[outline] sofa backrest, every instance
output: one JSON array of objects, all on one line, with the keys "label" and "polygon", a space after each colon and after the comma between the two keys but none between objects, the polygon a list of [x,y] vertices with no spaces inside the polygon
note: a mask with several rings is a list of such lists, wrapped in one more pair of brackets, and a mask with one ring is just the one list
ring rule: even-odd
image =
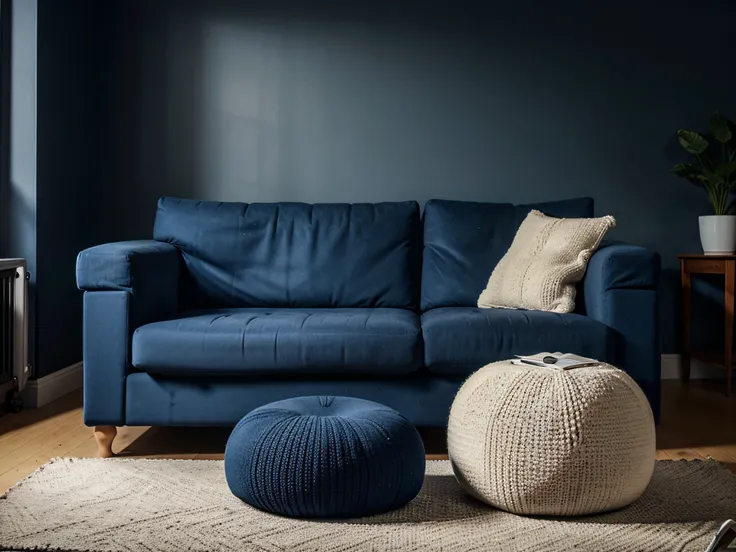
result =
[{"label": "sofa backrest", "polygon": [[496,265],[509,248],[520,225],[531,209],[537,209],[550,216],[561,218],[584,218],[593,216],[594,204],[590,197],[553,202],[522,205],[514,205],[506,203],[486,203],[438,200],[431,200],[426,203],[423,219],[424,235],[421,304],[422,311],[438,307],[459,306],[476,306],[478,298]]},{"label": "sofa backrest", "polygon": [[421,243],[421,227],[419,205],[415,202],[366,204],[238,203],[205,202],[163,197],[159,200],[153,239],[170,243],[181,249],[186,269],[182,286],[182,304],[190,308],[210,308],[223,306],[291,308],[298,307],[390,307],[416,309],[419,303]]}]

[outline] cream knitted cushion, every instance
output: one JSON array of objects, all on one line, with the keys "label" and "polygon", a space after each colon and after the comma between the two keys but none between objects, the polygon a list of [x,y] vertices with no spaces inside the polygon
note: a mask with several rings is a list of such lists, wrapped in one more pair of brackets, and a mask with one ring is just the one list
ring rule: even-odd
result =
[{"label": "cream knitted cushion", "polygon": [[558,371],[530,366],[517,366],[504,361],[488,365],[473,374],[459,390],[451,409],[448,427],[448,452],[457,481],[472,496],[495,507],[517,514],[540,515],[576,515],[607,511],[628,505],[639,497],[648,485],[654,468],[655,430],[652,411],[643,392],[627,374],[609,365]]},{"label": "cream knitted cushion", "polygon": [[478,307],[496,307],[532,309],[564,313],[573,312],[575,304],[575,285],[584,275],[589,258],[599,245],[606,232],[616,224],[613,217],[570,219],[559,219],[547,216],[536,210],[532,210],[522,223],[508,251],[496,266],[478,300]]}]

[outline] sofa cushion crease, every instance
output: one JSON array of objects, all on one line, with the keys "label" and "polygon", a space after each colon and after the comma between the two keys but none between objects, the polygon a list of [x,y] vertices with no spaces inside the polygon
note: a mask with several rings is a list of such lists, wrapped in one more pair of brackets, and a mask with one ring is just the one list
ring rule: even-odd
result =
[{"label": "sofa cushion crease", "polygon": [[181,250],[187,269],[184,294],[190,308],[254,307],[273,308],[374,308],[381,307],[416,309],[419,301],[421,234],[419,206],[415,201],[368,204],[236,203],[203,202],[173,198],[163,198],[159,200],[154,229],[154,239],[175,245]]}]

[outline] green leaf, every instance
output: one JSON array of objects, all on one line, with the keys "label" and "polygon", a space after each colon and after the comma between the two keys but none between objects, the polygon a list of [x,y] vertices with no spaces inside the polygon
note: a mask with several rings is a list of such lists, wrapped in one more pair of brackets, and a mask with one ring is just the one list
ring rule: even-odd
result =
[{"label": "green leaf", "polygon": [[706,167],[703,167],[703,172],[705,173],[706,177],[710,183],[716,186],[723,184],[725,184],[725,179],[720,175],[715,172],[710,170]]},{"label": "green leaf", "polygon": [[718,112],[715,112],[710,120],[710,128],[715,139],[722,143],[726,143],[731,140],[733,136],[728,119]]},{"label": "green leaf", "polygon": [[679,130],[678,135],[679,141],[683,148],[690,153],[697,155],[703,154],[709,145],[705,138],[696,132],[684,130]]},{"label": "green leaf", "polygon": [[695,166],[691,164],[677,164],[670,170],[678,176],[683,177],[693,176],[694,174],[699,173],[699,169]]},{"label": "green leaf", "polygon": [[723,177],[728,177],[736,171],[736,162],[729,163],[720,165],[715,168],[715,173]]}]

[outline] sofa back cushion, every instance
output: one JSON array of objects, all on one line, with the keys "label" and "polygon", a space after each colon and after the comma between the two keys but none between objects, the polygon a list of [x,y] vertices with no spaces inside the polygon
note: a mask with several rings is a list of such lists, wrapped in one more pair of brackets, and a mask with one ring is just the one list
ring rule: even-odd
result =
[{"label": "sofa back cushion", "polygon": [[521,223],[533,208],[547,215],[560,218],[585,218],[593,216],[594,206],[592,198],[579,198],[554,202],[520,205],[439,200],[431,200],[427,202],[424,213],[424,244],[421,299],[421,309],[425,311],[436,307],[476,306],[479,297],[497,263],[508,250]]},{"label": "sofa back cushion", "polygon": [[388,307],[417,309],[420,285],[421,231],[419,208],[417,202],[405,202],[370,204],[234,203],[205,202],[163,197],[159,202],[153,238],[176,245],[182,252],[186,269],[182,286],[182,302],[185,308],[240,307],[326,308],[337,307]]}]

